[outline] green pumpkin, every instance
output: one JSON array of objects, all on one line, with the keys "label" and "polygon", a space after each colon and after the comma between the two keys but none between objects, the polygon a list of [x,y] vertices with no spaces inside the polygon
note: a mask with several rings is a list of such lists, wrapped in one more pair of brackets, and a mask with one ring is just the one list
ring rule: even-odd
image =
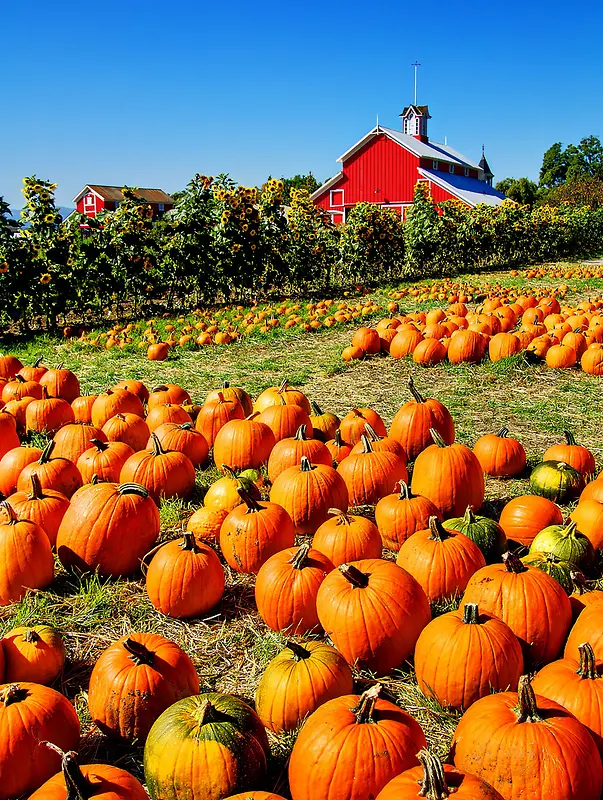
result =
[{"label": "green pumpkin", "polygon": [[521,559],[525,565],[537,568],[546,573],[561,585],[568,596],[574,592],[576,581],[584,577],[580,571],[576,566],[567,561],[562,560],[550,553],[537,552],[531,553]]},{"label": "green pumpkin", "polygon": [[149,732],[144,751],[144,767],[146,783],[151,800],[218,800],[229,795],[255,788],[260,784],[266,772],[266,759],[269,749],[266,732],[258,716],[247,704],[235,697],[216,693],[208,693],[189,697],[175,703],[160,715]]},{"label": "green pumpkin", "polygon": [[594,560],[595,552],[592,544],[588,538],[577,530],[577,524],[572,521],[565,525],[551,525],[542,530],[534,539],[530,547],[530,553],[551,553],[563,561],[567,561],[583,570],[589,568]]},{"label": "green pumpkin", "polygon": [[546,498],[558,503],[564,503],[579,496],[585,485],[584,478],[579,471],[564,462],[550,460],[543,462],[535,467],[530,476],[529,486],[532,493]]},{"label": "green pumpkin", "polygon": [[448,530],[462,533],[472,540],[481,550],[488,564],[499,562],[503,554],[507,549],[507,538],[501,526],[495,521],[487,517],[475,515],[472,506],[468,506],[463,517],[449,519],[442,524]]}]

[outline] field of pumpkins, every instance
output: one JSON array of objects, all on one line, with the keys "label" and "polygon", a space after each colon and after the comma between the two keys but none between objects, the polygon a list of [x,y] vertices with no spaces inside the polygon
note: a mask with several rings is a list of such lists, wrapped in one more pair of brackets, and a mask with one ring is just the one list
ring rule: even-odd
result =
[{"label": "field of pumpkins", "polygon": [[[526,448],[506,427],[478,436],[472,449],[456,440],[455,422],[445,404],[423,392],[416,376],[390,425],[371,407],[354,407],[341,417],[329,410],[328,395],[310,397],[284,380],[252,396],[241,386],[209,386],[203,401],[175,382],[152,386],[128,374],[99,394],[83,395],[76,372],[0,356],[0,601],[4,635],[0,642],[0,798],[166,800],[395,800],[418,797],[599,800],[603,787],[603,477],[596,478],[596,460],[575,429],[540,453],[541,463],[527,466]],[[495,508],[485,494],[490,480],[519,482],[523,491]],[[596,334],[597,303],[576,309]],[[511,322],[498,304],[485,313]],[[542,314],[543,301],[527,308]]]}]

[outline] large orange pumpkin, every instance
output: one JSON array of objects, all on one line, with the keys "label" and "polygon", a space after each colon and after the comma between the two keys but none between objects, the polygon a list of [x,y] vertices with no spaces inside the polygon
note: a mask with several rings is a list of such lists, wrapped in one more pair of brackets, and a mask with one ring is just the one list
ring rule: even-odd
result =
[{"label": "large orange pumpkin", "polygon": [[343,479],[347,488],[349,506],[357,506],[375,504],[383,497],[393,492],[399,482],[408,480],[405,457],[388,450],[375,451],[366,434],[361,435],[362,451],[357,453],[352,452],[338,467],[337,471]]},{"label": "large orange pumpkin", "polygon": [[52,684],[63,670],[66,656],[64,643],[58,631],[47,625],[37,625],[35,626],[14,628],[6,633],[0,643],[3,651],[5,668],[4,681],[10,683],[17,681],[26,681],[42,684]]},{"label": "large orange pumpkin", "polygon": [[567,443],[554,445],[548,448],[543,457],[543,461],[553,460],[563,462],[568,464],[576,469],[586,477],[594,475],[596,470],[596,466],[593,454],[585,447],[577,444],[572,432],[564,431],[565,438]]},{"label": "large orange pumpkin", "polygon": [[66,496],[51,489],[43,489],[38,476],[34,473],[30,477],[31,488],[29,492],[16,492],[9,497],[9,501],[19,519],[27,519],[39,525],[45,532],[50,542],[54,546],[61,521],[69,506],[70,502]]},{"label": "large orange pumpkin", "polygon": [[11,450],[20,446],[20,440],[17,431],[17,422],[15,417],[0,408],[0,458],[2,458]]},{"label": "large orange pumpkin", "polygon": [[29,464],[38,461],[43,452],[39,447],[23,446],[17,446],[7,451],[0,459],[0,493],[7,497],[15,492],[17,488],[17,483],[19,475],[23,468]]},{"label": "large orange pumpkin", "polygon": [[503,427],[495,434],[486,434],[478,439],[473,450],[485,474],[500,477],[507,477],[519,475],[526,467],[526,454],[523,445],[517,440],[508,436],[509,428]]},{"label": "large orange pumpkin", "polygon": [[306,437],[306,426],[302,424],[297,431],[294,437],[285,438],[278,441],[270,454],[268,462],[268,478],[271,483],[286,469],[300,463],[302,456],[306,456],[311,463],[332,466],[332,457],[326,445],[320,440]]},{"label": "large orange pumpkin", "polygon": [[172,423],[164,423],[153,431],[165,450],[181,452],[188,457],[196,468],[204,464],[208,458],[209,447],[202,433],[194,428],[191,422],[185,422],[180,424]]},{"label": "large orange pumpkin", "polygon": [[387,431],[383,422],[379,414],[370,408],[353,408],[342,420],[339,430],[344,441],[355,444],[361,440],[361,436],[367,432],[365,426],[367,421],[379,436],[387,436]]},{"label": "large orange pumpkin", "polygon": [[91,445],[78,459],[76,465],[85,484],[91,483],[95,474],[100,481],[113,482],[118,482],[121,470],[125,462],[134,454],[134,450],[128,445],[122,442],[107,442],[96,438],[91,440]]},{"label": "large orange pumpkin", "polygon": [[49,540],[42,528],[35,523],[25,519],[19,519],[9,503],[3,500],[0,506],[8,520],[0,523],[0,606],[18,601],[24,597],[28,589],[43,589],[52,582],[54,575],[54,561]]},{"label": "large orange pumpkin", "polygon": [[383,546],[394,551],[398,551],[406,539],[417,531],[427,529],[430,517],[436,517],[441,520],[442,516],[440,511],[428,498],[412,495],[406,481],[399,481],[400,493],[393,493],[380,499],[375,508],[375,521],[383,542]]},{"label": "large orange pumpkin", "polygon": [[138,416],[130,413],[122,414],[118,413],[107,421],[102,429],[108,441],[120,441],[128,445],[136,452],[144,450],[147,444],[150,434],[148,426],[145,420]]},{"label": "large orange pumpkin", "polygon": [[206,440],[209,447],[213,446],[217,434],[226,423],[234,419],[244,419],[246,415],[243,406],[236,397],[226,397],[222,392],[218,392],[217,398],[207,401],[201,408],[197,416],[195,424],[196,430],[200,432]]},{"label": "large orange pumpkin", "polygon": [[91,413],[92,424],[98,428],[102,428],[111,417],[118,413],[131,413],[143,418],[144,416],[144,409],[141,401],[137,395],[125,389],[117,388],[113,389],[108,389],[106,393],[98,395],[92,407]]},{"label": "large orange pumpkin", "polygon": [[365,517],[351,514],[337,509],[330,509],[331,518],[327,520],[316,530],[313,540],[313,547],[327,557],[334,566],[338,566],[342,563],[364,559],[380,558],[382,554],[382,543],[379,531],[375,524]]},{"label": "large orange pumpkin", "polygon": [[54,437],[53,458],[64,458],[71,461],[76,465],[79,458],[91,445],[92,440],[96,439],[104,442],[108,439],[105,434],[100,428],[88,423],[69,423],[58,430]]},{"label": "large orange pumpkin", "polygon": [[79,471],[74,463],[64,458],[57,458],[53,457],[54,441],[50,441],[43,451],[37,462],[32,462],[23,468],[17,482],[17,488],[19,492],[26,492],[30,487],[31,475],[36,474],[43,489],[52,489],[63,494],[70,499],[75,491],[84,484]]},{"label": "large orange pumpkin", "polygon": [[250,468],[257,469],[268,462],[269,456],[275,444],[275,437],[269,426],[258,420],[255,414],[243,420],[232,420],[224,425],[220,430],[214,442],[214,462],[223,473],[226,466],[237,472]]},{"label": "large orange pumpkin", "polygon": [[190,495],[194,488],[195,482],[195,470],[192,463],[188,457],[182,453],[164,450],[156,435],[152,433],[150,439],[152,443],[151,451],[146,450],[135,453],[126,460],[121,469],[119,479],[121,483],[138,483],[146,488],[158,505],[162,497],[167,499],[175,497],[185,498]]},{"label": "large orange pumpkin", "polygon": [[77,376],[70,370],[63,368],[61,363],[56,369],[49,369],[39,378],[39,383],[46,388],[49,397],[54,398],[60,398],[64,400],[69,404],[73,402],[80,394],[80,385]]},{"label": "large orange pumpkin", "polygon": [[512,499],[504,507],[500,517],[499,523],[508,538],[528,547],[537,534],[548,526],[562,524],[563,516],[561,509],[549,499],[534,495],[524,495]]}]

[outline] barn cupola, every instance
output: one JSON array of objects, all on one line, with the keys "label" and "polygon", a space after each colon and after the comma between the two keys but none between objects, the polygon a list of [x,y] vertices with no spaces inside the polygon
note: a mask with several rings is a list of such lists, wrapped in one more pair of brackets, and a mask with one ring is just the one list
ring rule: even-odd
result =
[{"label": "barn cupola", "polygon": [[482,144],[482,156],[478,166],[483,173],[483,180],[490,186],[492,186],[492,181],[494,176],[491,170],[485,157],[484,147]]},{"label": "barn cupola", "polygon": [[431,118],[427,106],[408,105],[401,114],[402,122],[402,129],[403,133],[414,137],[424,142],[428,142],[427,127],[427,121]]}]

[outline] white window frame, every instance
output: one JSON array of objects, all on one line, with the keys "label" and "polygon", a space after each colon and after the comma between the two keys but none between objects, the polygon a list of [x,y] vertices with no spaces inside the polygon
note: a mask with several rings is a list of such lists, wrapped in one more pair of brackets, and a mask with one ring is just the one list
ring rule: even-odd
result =
[{"label": "white window frame", "polygon": [[454,174],[455,170],[455,165],[451,163],[450,165],[449,163],[449,172],[450,174]]},{"label": "white window frame", "polygon": [[439,168],[439,164],[438,160],[433,160],[432,163],[432,167],[434,170],[438,170]]},{"label": "white window frame", "polygon": [[84,201],[84,205],[87,206],[93,206],[94,204],[94,197],[91,192],[85,196]]},{"label": "white window frame", "polygon": [[[330,207],[343,207],[345,202],[344,193],[344,188],[334,189],[330,190]],[[334,196],[337,192],[341,194],[341,203],[334,203]]]},{"label": "white window frame", "polygon": [[469,169],[470,168],[466,167],[464,169],[464,175],[467,177],[469,177]]}]

